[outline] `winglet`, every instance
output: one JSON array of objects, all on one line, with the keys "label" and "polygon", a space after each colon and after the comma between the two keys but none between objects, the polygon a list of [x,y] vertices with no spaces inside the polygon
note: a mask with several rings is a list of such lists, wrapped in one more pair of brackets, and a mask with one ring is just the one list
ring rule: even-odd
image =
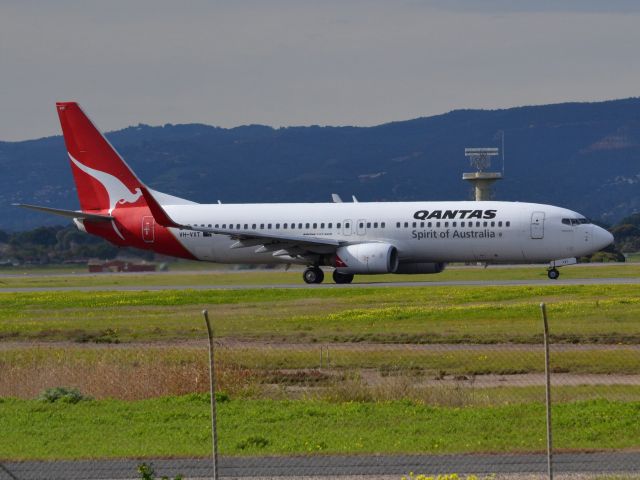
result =
[{"label": "winglet", "polygon": [[178,224],[171,219],[159,203],[155,199],[144,185],[140,186],[144,198],[147,204],[156,223],[162,226],[167,227],[181,228],[183,229],[188,227]]}]

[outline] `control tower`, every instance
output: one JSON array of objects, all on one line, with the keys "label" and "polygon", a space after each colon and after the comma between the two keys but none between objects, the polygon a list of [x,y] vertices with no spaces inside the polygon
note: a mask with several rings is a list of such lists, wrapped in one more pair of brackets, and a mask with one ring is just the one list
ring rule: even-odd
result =
[{"label": "control tower", "polygon": [[490,200],[492,196],[492,183],[503,178],[503,174],[499,172],[490,172],[484,171],[491,166],[491,158],[499,155],[499,148],[465,148],[465,155],[470,161],[471,166],[476,168],[476,172],[463,173],[463,180],[470,182],[474,188],[475,200],[480,201]]}]

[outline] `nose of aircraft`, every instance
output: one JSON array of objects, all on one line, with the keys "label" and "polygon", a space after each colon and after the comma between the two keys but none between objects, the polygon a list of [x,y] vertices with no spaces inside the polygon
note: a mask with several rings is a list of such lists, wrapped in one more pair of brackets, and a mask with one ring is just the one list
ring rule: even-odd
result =
[{"label": "nose of aircraft", "polygon": [[594,226],[592,236],[593,234],[593,243],[596,248],[602,249],[613,243],[614,239],[612,234],[606,230],[598,226]]}]

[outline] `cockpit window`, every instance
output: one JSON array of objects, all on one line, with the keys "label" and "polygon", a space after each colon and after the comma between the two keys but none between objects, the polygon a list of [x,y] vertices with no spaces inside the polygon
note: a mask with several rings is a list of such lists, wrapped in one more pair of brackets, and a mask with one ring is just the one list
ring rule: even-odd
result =
[{"label": "cockpit window", "polygon": [[562,219],[562,223],[567,225],[574,226],[582,224],[588,224],[592,223],[589,219],[582,217],[580,218],[564,218]]}]

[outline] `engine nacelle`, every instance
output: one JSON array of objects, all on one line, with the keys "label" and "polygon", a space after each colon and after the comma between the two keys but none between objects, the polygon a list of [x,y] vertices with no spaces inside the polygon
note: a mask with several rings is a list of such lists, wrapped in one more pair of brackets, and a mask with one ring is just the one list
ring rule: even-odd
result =
[{"label": "engine nacelle", "polygon": [[373,274],[394,273],[398,267],[399,262],[397,249],[392,245],[384,243],[362,243],[341,247],[337,249],[336,253],[332,258],[331,264],[341,273],[350,274]]},{"label": "engine nacelle", "polygon": [[445,268],[445,264],[441,262],[433,262],[429,263],[400,263],[398,267],[394,273],[401,274],[433,274],[442,272]]}]

